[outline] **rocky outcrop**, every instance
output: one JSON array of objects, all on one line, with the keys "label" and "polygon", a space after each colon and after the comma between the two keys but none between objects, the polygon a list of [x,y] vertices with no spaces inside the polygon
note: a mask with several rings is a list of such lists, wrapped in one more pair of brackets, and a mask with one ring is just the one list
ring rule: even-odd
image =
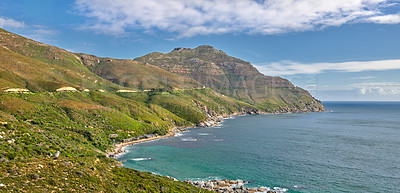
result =
[{"label": "rocky outcrop", "polygon": [[253,193],[257,192],[276,193],[282,193],[287,191],[287,189],[283,188],[276,187],[272,188],[267,187],[251,188],[247,188],[244,186],[250,182],[248,182],[240,180],[227,180],[225,179],[223,180],[200,181],[193,181],[185,180],[184,182],[195,186],[199,188],[200,188],[223,193]]},{"label": "rocky outcrop", "polygon": [[197,124],[198,127],[211,127],[220,125],[220,124],[222,121],[224,117],[222,116],[213,116],[215,117],[210,117],[206,120]]}]

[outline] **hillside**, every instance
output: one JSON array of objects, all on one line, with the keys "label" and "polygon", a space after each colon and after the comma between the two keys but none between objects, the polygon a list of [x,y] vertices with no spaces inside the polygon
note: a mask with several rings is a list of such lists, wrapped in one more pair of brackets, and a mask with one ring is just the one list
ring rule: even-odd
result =
[{"label": "hillside", "polygon": [[0,72],[0,90],[4,90],[16,87],[21,88],[25,88],[32,91],[54,91],[61,87],[70,86],[82,90],[86,89],[93,90],[106,90],[110,91],[125,90],[132,90],[136,91],[154,89],[187,89],[200,87],[202,85],[195,80],[179,76],[154,66],[147,65],[129,60],[124,60],[108,58],[102,58],[90,55],[72,53],[62,49],[35,41],[4,30],[0,28],[0,63],[2,68]]},{"label": "hillside", "polygon": [[158,67],[130,60],[106,58],[102,58],[91,55],[83,54],[75,54],[79,56],[84,65],[88,67],[88,69],[107,80],[112,82],[135,90],[158,89],[164,90],[196,88],[201,87],[200,83],[192,79],[176,75]]},{"label": "hillside", "polygon": [[318,111],[323,109],[322,105],[317,101],[306,91],[295,86],[287,80],[279,77],[272,77],[263,75],[253,66],[248,62],[230,56],[225,53],[210,46],[200,46],[194,49],[184,48],[176,48],[168,54],[155,52],[135,59],[133,60],[154,65],[179,75],[194,79],[203,84],[221,93],[247,102],[254,105],[263,110],[268,111],[274,110],[278,111],[291,109],[287,111]]},{"label": "hillside", "polygon": [[25,88],[32,91],[54,91],[60,87],[69,86],[75,87],[81,90],[86,89],[92,89],[117,90],[123,87],[105,80],[88,70],[81,62],[79,58],[74,54],[59,48],[41,43],[0,29],[0,63],[1,67],[0,78],[0,90],[17,87],[20,88]]},{"label": "hillside", "polygon": [[[202,82],[169,71],[159,66],[137,61],[95,57],[91,55],[72,53],[62,49],[35,41],[0,29],[0,185],[0,191],[22,191],[26,192],[49,191],[118,192],[195,192],[201,191],[194,186],[145,172],[119,167],[120,163],[114,159],[107,157],[115,145],[129,139],[136,139],[145,135],[162,136],[182,128],[213,125],[220,116],[239,114],[252,114],[270,112],[276,113],[281,112],[320,111],[323,106],[299,88],[291,86],[283,78],[268,85],[275,85],[274,92],[268,100],[271,101],[262,108],[249,102],[245,102],[220,93],[218,89],[204,88]],[[277,84],[288,85],[277,88]]]},{"label": "hillside", "polygon": [[[0,86],[0,159],[0,191],[24,191],[28,192],[51,191],[135,192],[139,191],[156,192],[164,191],[177,192],[198,192],[197,187],[149,173],[118,167],[120,163],[113,159],[106,157],[107,153],[113,149],[113,144],[122,142],[126,139],[151,134],[160,136],[181,127],[192,127],[207,120],[211,116],[258,112],[256,108],[248,104],[220,94],[210,89],[203,89],[198,82],[180,77],[161,69],[128,60],[111,60],[118,65],[133,69],[126,77],[139,80],[147,78],[149,82],[163,87],[154,87],[144,84],[143,88],[127,85],[133,87],[125,87],[105,79],[90,70],[102,67],[102,63],[94,68],[88,66],[83,54],[76,54],[5,31],[0,30]],[[168,90],[168,92],[159,91],[145,92],[115,92],[121,89],[136,89],[151,89]],[[141,78],[134,77],[136,70],[145,73],[154,72],[157,76],[150,78],[145,77]],[[68,86],[78,89],[71,92],[55,91],[59,88]],[[170,79],[165,82],[160,81],[158,71]],[[181,79],[186,83],[180,84]]]}]

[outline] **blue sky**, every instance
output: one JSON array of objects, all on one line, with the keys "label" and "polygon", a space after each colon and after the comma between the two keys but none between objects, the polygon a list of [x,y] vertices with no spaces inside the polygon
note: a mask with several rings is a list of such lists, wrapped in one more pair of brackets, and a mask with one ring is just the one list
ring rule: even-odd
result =
[{"label": "blue sky", "polygon": [[151,52],[168,52],[177,47],[187,47],[192,48],[202,45],[211,45],[231,55],[250,62],[266,75],[279,76],[287,78],[297,85],[309,90],[313,95],[322,100],[400,100],[400,0],[255,0],[198,0],[194,1],[180,0],[69,0],[1,0],[0,5],[0,27],[18,34],[72,51],[116,58],[135,58]]}]

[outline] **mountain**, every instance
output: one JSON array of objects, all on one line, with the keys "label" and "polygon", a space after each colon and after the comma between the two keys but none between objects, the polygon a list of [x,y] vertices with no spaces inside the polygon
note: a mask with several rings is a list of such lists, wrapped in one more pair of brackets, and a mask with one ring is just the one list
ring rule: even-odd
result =
[{"label": "mountain", "polygon": [[230,56],[225,53],[210,46],[204,45],[194,49],[184,48],[176,48],[168,54],[155,52],[135,59],[133,60],[150,64],[164,69],[168,71],[185,77],[192,78],[216,91],[235,98],[248,102],[265,111],[318,111],[323,110],[322,105],[311,96],[307,91],[295,86],[287,80],[279,77],[266,76],[262,74],[253,66],[248,62]]},{"label": "mountain", "polygon": [[[8,192],[13,191],[36,192],[41,191],[126,192],[207,192],[190,185],[153,174],[120,167],[121,163],[107,156],[114,150],[115,144],[149,135],[154,136],[162,136],[186,127],[205,126],[212,126],[223,116],[245,114],[311,111],[319,111],[323,109],[322,105],[302,89],[294,87],[286,79],[262,77],[262,85],[250,80],[251,74],[258,75],[256,69],[249,64],[227,56],[216,65],[230,58],[236,64],[237,70],[219,67],[209,72],[199,65],[193,67],[197,67],[207,74],[203,75],[195,69],[185,67],[181,70],[190,70],[199,77],[209,77],[211,81],[204,83],[204,79],[188,76],[161,65],[175,65],[177,69],[182,64],[168,59],[157,60],[160,64],[123,59],[103,58],[86,54],[69,52],[63,49],[35,41],[4,30],[0,28],[0,185],[0,191]],[[210,86],[213,81],[226,80],[235,85],[234,77],[245,77],[245,85],[232,86]],[[264,95],[258,100],[256,93],[263,87],[273,90],[269,95]],[[217,59],[206,59],[210,56],[217,56],[223,52],[216,54],[211,53],[200,60],[209,62]],[[249,91],[252,82],[258,87],[255,91]],[[205,50],[216,52],[209,47],[204,47]],[[233,93],[222,94],[225,90]],[[244,92],[248,95],[242,95],[235,94]],[[184,50],[174,50],[178,53]],[[157,53],[152,55],[165,55]]]},{"label": "mountain", "polygon": [[[16,87],[21,88],[25,88],[32,91],[53,91],[61,87],[70,86],[79,90],[90,89],[97,89],[114,91],[122,89],[129,90],[164,89],[168,89],[179,88],[177,89],[200,87],[201,84],[196,81],[170,73],[157,67],[143,64],[129,60],[122,60],[107,58],[102,58],[85,54],[75,54],[59,48],[38,42],[1,29],[0,30],[0,50],[1,54],[0,89],[4,90]],[[19,65],[11,65],[15,63]]]}]

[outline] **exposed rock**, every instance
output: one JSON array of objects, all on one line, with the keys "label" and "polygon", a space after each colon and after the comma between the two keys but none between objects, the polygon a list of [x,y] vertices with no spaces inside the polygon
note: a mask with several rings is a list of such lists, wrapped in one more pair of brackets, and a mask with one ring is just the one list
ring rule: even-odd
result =
[{"label": "exposed rock", "polygon": [[125,93],[132,93],[137,92],[139,91],[131,90],[119,90],[116,92]]},{"label": "exposed rock", "polygon": [[282,193],[287,191],[287,189],[276,187],[275,186],[272,190],[269,188],[262,187],[256,188],[247,188],[242,184],[246,184],[250,182],[248,182],[240,180],[228,180],[224,179],[222,180],[200,181],[193,181],[185,180],[184,182],[195,186],[199,188],[207,189],[207,190],[225,193],[246,193],[263,192],[268,191],[268,193]]},{"label": "exposed rock", "polygon": [[261,187],[259,188],[257,188],[257,192],[264,192],[268,189]]},{"label": "exposed rock", "polygon": [[168,176],[165,176],[168,178],[175,181],[180,181],[176,179],[176,178]]},{"label": "exposed rock", "polygon": [[113,138],[119,137],[118,136],[118,134],[109,134],[108,137]]},{"label": "exposed rock", "polygon": [[56,151],[54,155],[54,158],[58,158],[60,155],[60,151]]},{"label": "exposed rock", "polygon": [[231,180],[228,182],[231,184],[237,184],[237,181]]},{"label": "exposed rock", "polygon": [[62,87],[55,90],[58,92],[64,92],[68,91],[73,92],[77,91],[77,89],[73,87]]},{"label": "exposed rock", "polygon": [[13,93],[18,93],[31,92],[27,89],[17,88],[11,88],[4,90],[4,92]]}]

